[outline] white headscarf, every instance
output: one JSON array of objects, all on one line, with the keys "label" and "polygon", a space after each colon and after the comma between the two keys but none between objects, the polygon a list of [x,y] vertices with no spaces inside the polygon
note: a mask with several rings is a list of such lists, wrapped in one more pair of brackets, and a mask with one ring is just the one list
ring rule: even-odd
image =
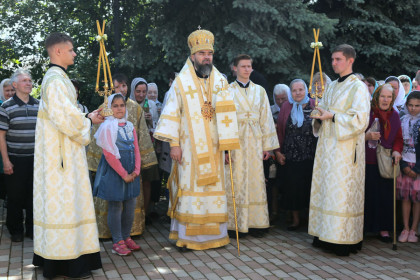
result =
[{"label": "white headscarf", "polygon": [[[324,73],[323,74],[324,91],[325,92],[329,84],[332,82],[330,77]],[[315,78],[312,83],[311,93],[314,94],[316,90],[315,87],[316,87],[316,83]],[[319,72],[317,73],[315,75],[317,74],[319,75],[319,80],[320,78],[320,76]]]},{"label": "white headscarf", "polygon": [[132,80],[131,86],[130,99],[132,99],[132,100],[137,102],[135,96],[135,89],[137,84],[141,82],[144,82],[146,85],[146,87],[148,83],[147,82],[144,78],[138,77]]},{"label": "white headscarf", "polygon": [[7,100],[5,100],[4,91],[4,85],[7,83],[11,84],[10,82],[12,81],[9,79],[5,79],[1,81],[0,86],[0,100],[3,102]]},{"label": "white headscarf", "polygon": [[385,84],[391,78],[396,78],[399,84],[399,91],[397,94],[394,104],[394,108],[402,106],[405,104],[405,91],[403,85],[399,79],[396,77],[394,76],[390,76],[385,79]]},{"label": "white headscarf", "polygon": [[[115,118],[114,116],[110,116],[106,117],[104,122],[100,126],[94,136],[96,140],[97,145],[113,155],[118,159],[121,158],[118,147],[116,146],[116,142],[118,134],[118,124],[127,122],[128,113],[126,109],[126,113],[124,118],[120,119]],[[120,93],[115,93],[108,97],[108,108],[111,109],[111,105],[113,100],[115,96],[120,95],[124,98],[124,96]]]},{"label": "white headscarf", "polygon": [[289,98],[290,93],[290,89],[287,85],[283,84],[276,84],[273,90],[273,97],[274,105],[278,112],[279,110],[280,112],[280,107],[278,105],[275,101],[276,97],[276,95],[278,95],[282,93],[285,93]]},{"label": "white headscarf", "polygon": [[158,91],[158,87],[156,83],[148,83],[148,88],[152,87],[156,87],[157,93]]}]

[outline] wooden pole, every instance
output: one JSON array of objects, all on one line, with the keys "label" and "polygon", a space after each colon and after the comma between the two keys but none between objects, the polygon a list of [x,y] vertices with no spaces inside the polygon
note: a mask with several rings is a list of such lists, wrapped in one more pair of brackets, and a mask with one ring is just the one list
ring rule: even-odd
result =
[{"label": "wooden pole", "polygon": [[239,240],[238,227],[236,209],[236,205],[234,187],[233,178],[232,167],[231,156],[231,152],[232,151],[228,150],[229,164],[230,171],[231,187],[232,197],[234,209],[234,215],[235,223],[236,235],[238,254],[239,257],[240,255],[240,249]]}]

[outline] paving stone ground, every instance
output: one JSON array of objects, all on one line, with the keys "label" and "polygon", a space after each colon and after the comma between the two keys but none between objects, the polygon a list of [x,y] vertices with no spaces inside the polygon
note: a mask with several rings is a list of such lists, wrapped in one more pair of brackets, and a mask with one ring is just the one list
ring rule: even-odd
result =
[{"label": "paving stone ground", "polygon": [[[241,256],[237,254],[236,241],[232,239],[230,244],[222,248],[203,251],[193,251],[182,253],[175,248],[174,243],[168,239],[169,231],[169,224],[165,218],[161,218],[148,227],[143,235],[134,239],[141,245],[142,250],[124,258],[111,253],[112,242],[108,240],[101,241],[101,253],[103,268],[99,270],[93,271],[91,279],[99,280],[106,279],[136,279],[140,280],[147,279],[222,279],[226,280],[235,279],[358,279],[420,279],[420,243],[399,243],[397,252],[392,250],[392,244],[386,244],[381,242],[374,237],[367,238],[364,242],[363,250],[357,254],[353,254],[349,257],[338,257],[311,246],[312,238],[304,229],[294,232],[287,231],[282,223],[270,229],[269,233],[263,238],[258,239],[247,237],[240,240]],[[33,241],[26,237],[22,243],[12,243],[8,232],[4,224],[6,211],[1,206],[0,211],[1,224],[0,235],[0,280],[7,279],[42,279],[42,269],[32,266],[33,246]]]}]

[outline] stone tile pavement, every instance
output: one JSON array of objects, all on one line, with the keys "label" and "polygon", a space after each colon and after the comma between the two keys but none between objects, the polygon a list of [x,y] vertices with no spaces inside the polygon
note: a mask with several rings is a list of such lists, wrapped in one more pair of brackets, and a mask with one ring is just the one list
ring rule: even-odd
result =
[{"label": "stone tile pavement", "polygon": [[[126,280],[135,279],[222,279],[226,280],[235,279],[388,279],[420,279],[420,244],[398,244],[398,251],[392,251],[392,244],[385,244],[372,237],[366,240],[362,251],[349,257],[339,257],[312,247],[311,243],[312,239],[304,230],[293,232],[285,231],[285,225],[280,224],[272,228],[265,237],[259,239],[248,237],[240,240],[241,256],[237,255],[236,241],[232,239],[231,244],[222,248],[203,251],[179,252],[172,241],[168,240],[169,226],[166,219],[161,218],[148,227],[143,236],[134,238],[142,246],[142,250],[126,257],[121,257],[111,253],[112,241],[101,241],[101,252],[103,269],[93,271],[91,279],[99,280],[106,279],[122,279]],[[4,224],[5,218],[5,210],[0,207],[0,280],[9,279],[42,279],[42,269],[32,266],[33,242],[27,238],[21,243],[12,243],[8,232]]]}]

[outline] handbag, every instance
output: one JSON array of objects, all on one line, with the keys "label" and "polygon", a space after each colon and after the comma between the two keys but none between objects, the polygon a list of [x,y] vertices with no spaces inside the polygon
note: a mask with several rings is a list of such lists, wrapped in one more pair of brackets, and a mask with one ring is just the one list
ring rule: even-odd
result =
[{"label": "handbag", "polygon": [[[376,150],[377,159],[379,170],[381,177],[388,179],[393,179],[394,177],[394,169],[392,155],[392,149],[387,149],[378,143]],[[397,177],[400,173],[399,163],[396,168],[396,175]]]}]

